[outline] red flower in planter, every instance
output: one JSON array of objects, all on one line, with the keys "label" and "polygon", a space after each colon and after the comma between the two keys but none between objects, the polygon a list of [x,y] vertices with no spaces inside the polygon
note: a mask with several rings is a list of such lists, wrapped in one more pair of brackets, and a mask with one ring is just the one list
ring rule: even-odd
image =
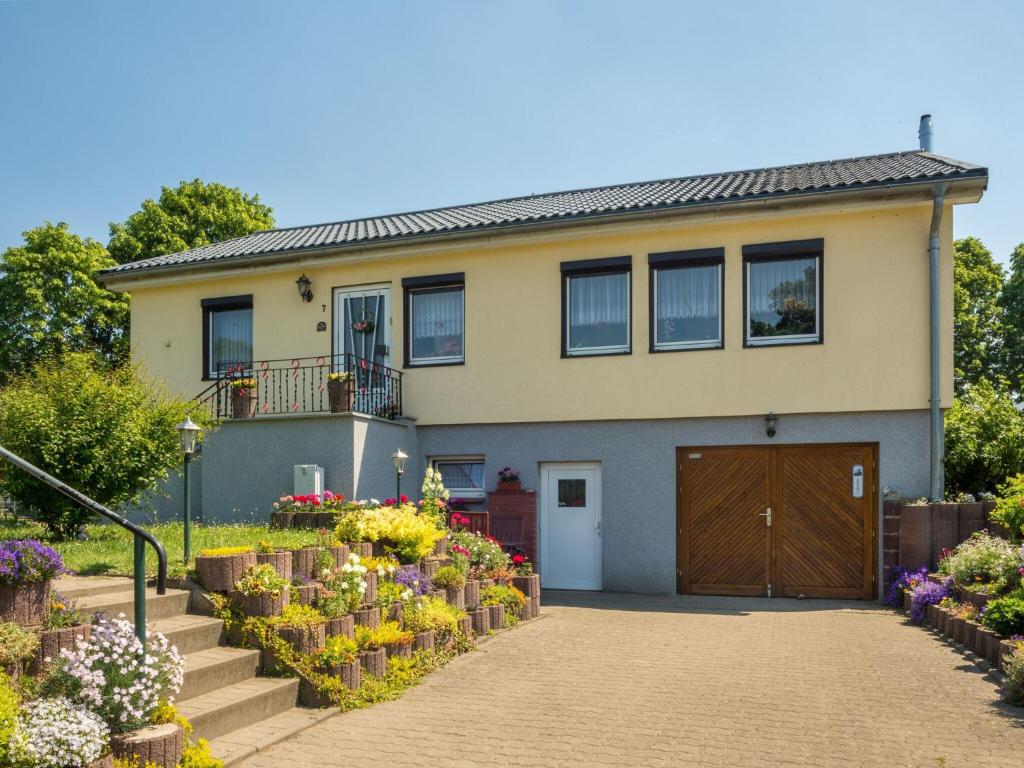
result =
[{"label": "red flower in planter", "polygon": [[409,502],[409,498],[406,494],[402,494],[399,499],[399,500],[401,504],[405,504]]},{"label": "red flower in planter", "polygon": [[383,505],[386,506],[393,506],[397,503],[395,498],[388,498],[384,500]]},{"label": "red flower in planter", "polygon": [[527,559],[521,554],[517,554],[512,557],[512,561],[515,565],[519,565],[523,564]]}]

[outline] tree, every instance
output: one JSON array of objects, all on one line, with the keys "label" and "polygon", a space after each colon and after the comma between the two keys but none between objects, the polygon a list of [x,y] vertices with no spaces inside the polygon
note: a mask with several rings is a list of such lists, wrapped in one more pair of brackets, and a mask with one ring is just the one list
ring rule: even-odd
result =
[{"label": "tree", "polygon": [[1004,313],[1000,301],[1004,280],[1003,270],[980,240],[973,236],[954,241],[954,383],[957,394],[962,393],[968,384],[975,384],[984,379],[995,380],[1002,372],[1003,351]]},{"label": "tree", "polygon": [[196,179],[190,182],[182,182],[175,188],[163,187],[158,201],[148,199],[123,224],[111,223],[109,250],[114,259],[121,263],[182,251],[272,228],[274,221],[271,208],[261,203],[258,195],[249,196],[238,189]]},{"label": "tree", "polygon": [[[212,419],[196,411],[194,404],[176,399],[130,364],[116,368],[91,353],[70,353],[58,359],[44,359],[17,375],[0,392],[0,444],[109,508],[138,499],[144,490],[151,489],[181,463],[180,442],[176,427],[190,407],[192,418],[208,429]],[[24,510],[40,520],[58,537],[72,536],[91,514],[24,472],[10,467],[0,475],[0,487]]]},{"label": "tree", "polygon": [[25,245],[6,249],[0,267],[0,381],[39,359],[58,357],[68,352],[95,350],[109,361],[118,362],[127,356],[128,339],[125,330],[129,308],[128,296],[109,292],[97,283],[96,275],[99,270],[117,265],[102,245],[88,238],[82,238],[70,232],[66,223],[46,224],[24,232]]},{"label": "tree", "polygon": [[1024,243],[1020,243],[1014,250],[1010,258],[1010,274],[1004,286],[1001,301],[1001,306],[1005,314],[1004,325],[1004,370],[1011,389],[1019,400],[1024,392]]},{"label": "tree", "polygon": [[975,384],[967,384],[945,416],[945,466],[947,491],[954,495],[958,490],[973,493],[992,492],[1008,478],[1021,472],[1024,467],[1024,414],[1017,409],[1010,395],[984,379]]}]

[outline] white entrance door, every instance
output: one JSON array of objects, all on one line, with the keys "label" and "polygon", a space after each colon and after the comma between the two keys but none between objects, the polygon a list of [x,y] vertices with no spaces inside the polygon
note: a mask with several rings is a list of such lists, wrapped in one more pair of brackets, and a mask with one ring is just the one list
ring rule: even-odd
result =
[{"label": "white entrance door", "polygon": [[542,507],[541,536],[541,577],[544,588],[558,589],[601,590],[601,488],[599,463],[588,464],[557,464],[543,465],[541,469]]},{"label": "white entrance door", "polygon": [[391,316],[390,287],[385,284],[347,288],[336,288],[334,292],[334,369],[347,370],[353,374],[356,387],[355,401],[356,410],[366,413],[375,413],[377,407],[385,402],[387,393],[385,377],[377,366],[391,367]]}]

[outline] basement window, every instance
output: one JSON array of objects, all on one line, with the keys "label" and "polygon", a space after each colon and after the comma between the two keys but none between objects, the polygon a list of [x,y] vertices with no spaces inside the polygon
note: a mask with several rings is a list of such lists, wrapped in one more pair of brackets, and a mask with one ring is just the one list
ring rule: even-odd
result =
[{"label": "basement window", "polygon": [[484,459],[480,457],[447,457],[445,458],[435,458],[432,463],[435,470],[441,474],[443,484],[449,491],[452,499],[460,499],[466,501],[483,501],[485,497],[485,484]]}]

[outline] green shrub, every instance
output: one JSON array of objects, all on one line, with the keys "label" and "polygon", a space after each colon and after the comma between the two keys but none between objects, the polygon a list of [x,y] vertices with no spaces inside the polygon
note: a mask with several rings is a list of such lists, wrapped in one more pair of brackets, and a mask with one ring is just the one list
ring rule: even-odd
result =
[{"label": "green shrub", "polygon": [[1005,679],[1003,696],[1006,701],[1017,706],[1024,706],[1024,642],[1018,641],[1004,664]]},{"label": "green shrub", "polygon": [[7,758],[7,745],[11,735],[14,730],[19,706],[19,698],[17,693],[10,684],[6,675],[0,670],[0,765],[9,765]]},{"label": "green shrub", "polygon": [[481,589],[481,604],[485,606],[498,605],[505,605],[506,624],[514,625],[521,616],[526,603],[526,598],[523,592],[517,588],[509,585],[497,584]]},{"label": "green shrub", "polygon": [[1024,530],[1024,474],[1019,474],[1006,481],[999,489],[1000,494],[995,508],[991,514],[991,519],[995,520],[1004,526],[1013,540],[1019,541]]},{"label": "green shrub", "polygon": [[236,589],[245,596],[254,596],[269,593],[276,596],[289,585],[288,583],[271,564],[265,563],[247,568],[243,573],[241,579],[236,585]]},{"label": "green shrub", "polygon": [[407,630],[416,633],[432,630],[444,634],[450,634],[457,630],[459,620],[465,613],[439,598],[429,597],[422,597],[407,603],[403,612],[403,624]]},{"label": "green shrub", "polygon": [[296,603],[291,603],[285,606],[281,615],[267,619],[267,623],[271,626],[296,628],[313,626],[324,623],[325,617],[320,611],[313,607]]},{"label": "green shrub", "polygon": [[356,625],[355,630],[355,642],[360,650],[384,646],[403,645],[410,645],[413,641],[413,632],[406,630],[402,630],[396,621],[383,621],[376,630],[363,625]]},{"label": "green shrub", "polygon": [[986,379],[970,386],[956,398],[945,416],[945,471],[947,492],[966,491],[975,494],[993,490],[1009,476],[1019,472],[1024,462],[1024,414],[1017,409],[1010,394],[994,386]]},{"label": "green shrub", "polygon": [[33,654],[38,644],[38,637],[33,633],[12,622],[0,622],[0,670],[8,666],[19,665]]},{"label": "green shrub", "polygon": [[979,584],[991,585],[989,591],[995,595],[1016,586],[1020,578],[1019,570],[1021,563],[1019,550],[1008,542],[984,533],[975,533],[967,540],[958,545],[952,554],[942,560],[939,565],[939,572],[952,577],[957,585],[964,586]]},{"label": "green shrub", "polygon": [[319,666],[324,667],[338,666],[354,661],[357,657],[359,647],[356,641],[343,636],[334,636],[326,639],[325,647],[314,653],[314,663]]},{"label": "green shrub", "polygon": [[1013,594],[990,600],[982,617],[982,623],[985,627],[994,631],[1004,637],[1009,637],[1024,632],[1024,594],[1018,592]]},{"label": "green shrub", "polygon": [[[153,488],[181,463],[179,435],[175,427],[191,407],[193,418],[207,428],[210,422],[193,404],[170,397],[162,386],[142,375],[138,368],[129,366],[112,369],[89,353],[73,353],[58,359],[39,360],[29,371],[15,376],[0,392],[0,444],[109,508],[138,499],[145,490]],[[57,537],[70,538],[92,514],[24,472],[13,470],[0,474],[2,489],[25,511],[41,520]]]},{"label": "green shrub", "polygon": [[454,566],[447,565],[439,568],[434,575],[432,579],[433,585],[440,589],[452,588],[456,589],[464,587],[466,582],[466,575]]}]

